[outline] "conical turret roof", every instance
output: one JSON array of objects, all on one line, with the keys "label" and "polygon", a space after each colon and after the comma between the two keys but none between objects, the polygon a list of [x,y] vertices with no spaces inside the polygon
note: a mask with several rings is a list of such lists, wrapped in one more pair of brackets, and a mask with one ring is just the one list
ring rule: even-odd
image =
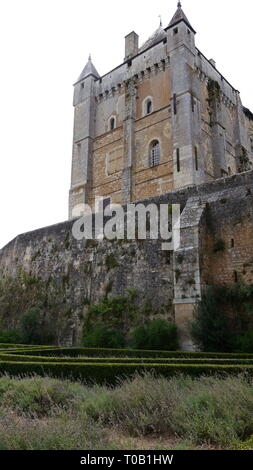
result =
[{"label": "conical turret roof", "polygon": [[88,61],[85,66],[81,74],[77,80],[76,83],[77,83],[82,80],[91,75],[95,78],[100,78],[100,76],[92,62],[91,57],[91,55],[89,55]]},{"label": "conical turret roof", "polygon": [[172,19],[169,24],[168,28],[165,29],[167,29],[178,24],[179,22],[184,21],[191,30],[195,33],[197,33],[196,32],[191,25],[182,8],[181,2],[179,0],[177,7],[177,9]]}]

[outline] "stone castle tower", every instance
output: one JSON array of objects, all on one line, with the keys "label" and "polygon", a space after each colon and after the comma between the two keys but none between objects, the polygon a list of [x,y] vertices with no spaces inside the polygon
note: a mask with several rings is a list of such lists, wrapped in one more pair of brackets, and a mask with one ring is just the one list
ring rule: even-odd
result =
[{"label": "stone castle tower", "polygon": [[100,77],[90,58],[74,86],[74,129],[71,185],[69,203],[69,219],[83,215],[84,203],[94,206],[95,197],[110,198],[111,202],[121,204],[167,193],[174,189],[196,185],[250,169],[253,158],[253,142],[249,129],[252,119],[250,111],[242,106],[239,93],[223,76],[217,69],[214,61],[206,58],[195,46],[195,31],[183,11],[179,1],[177,10],[168,26],[164,29],[161,25],[140,48],[137,34],[133,31],[125,37],[125,61],[113,70]]}]

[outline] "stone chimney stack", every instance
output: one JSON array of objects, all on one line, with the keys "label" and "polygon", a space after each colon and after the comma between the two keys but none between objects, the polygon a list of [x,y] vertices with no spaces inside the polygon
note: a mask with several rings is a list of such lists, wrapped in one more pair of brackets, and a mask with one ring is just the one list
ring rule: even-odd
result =
[{"label": "stone chimney stack", "polygon": [[139,37],[133,30],[132,32],[128,34],[125,38],[125,61],[138,54],[139,42]]}]

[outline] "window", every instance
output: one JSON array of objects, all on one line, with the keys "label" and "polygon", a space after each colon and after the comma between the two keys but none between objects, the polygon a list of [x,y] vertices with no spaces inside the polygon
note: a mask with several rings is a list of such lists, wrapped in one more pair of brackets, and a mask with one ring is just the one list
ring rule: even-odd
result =
[{"label": "window", "polygon": [[234,239],[231,239],[231,248],[234,248]]},{"label": "window", "polygon": [[177,153],[176,158],[177,160],[176,159],[177,167],[177,172],[180,172],[180,151],[178,148],[177,150],[176,154]]},{"label": "window", "polygon": [[177,96],[174,92],[173,97],[173,107],[174,115],[178,114],[177,113]]},{"label": "window", "polygon": [[237,283],[238,281],[238,275],[237,271],[234,271],[234,282]]},{"label": "window", "polygon": [[152,167],[156,166],[160,164],[160,144],[158,140],[154,140],[150,145],[150,166]]},{"label": "window", "polygon": [[232,172],[231,173],[231,169],[232,168],[228,167],[228,175],[230,176]]},{"label": "window", "polygon": [[195,147],[195,168],[197,172],[198,170],[198,150],[196,146]]},{"label": "window", "polygon": [[113,118],[110,118],[110,130],[114,130],[116,126],[116,122],[115,117],[111,117]]},{"label": "window", "polygon": [[84,86],[84,82],[81,83],[81,87],[83,90]]},{"label": "window", "polygon": [[153,101],[152,97],[149,96],[145,98],[142,103],[142,116],[146,116],[152,113],[153,111]]},{"label": "window", "polygon": [[250,138],[251,150],[252,153],[253,151],[253,138]]},{"label": "window", "polygon": [[152,111],[152,101],[150,100],[148,100],[146,104],[146,114],[150,114]]},{"label": "window", "polygon": [[174,35],[178,34],[178,28],[174,28],[173,31]]}]

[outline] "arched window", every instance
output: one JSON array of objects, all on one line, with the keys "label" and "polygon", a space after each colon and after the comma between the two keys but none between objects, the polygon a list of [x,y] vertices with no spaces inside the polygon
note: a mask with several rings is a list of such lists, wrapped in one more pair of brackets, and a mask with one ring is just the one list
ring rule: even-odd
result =
[{"label": "arched window", "polygon": [[152,113],[152,102],[151,100],[147,100],[146,105],[146,113],[147,115]]},{"label": "arched window", "polygon": [[116,122],[115,117],[111,117],[110,120],[110,130],[114,130],[116,126]]},{"label": "arched window", "polygon": [[142,102],[142,116],[146,116],[152,113],[153,111],[153,98],[151,96],[147,96]]},{"label": "arched window", "polygon": [[160,144],[158,140],[155,140],[151,142],[150,147],[150,166],[153,167],[160,164]]}]

